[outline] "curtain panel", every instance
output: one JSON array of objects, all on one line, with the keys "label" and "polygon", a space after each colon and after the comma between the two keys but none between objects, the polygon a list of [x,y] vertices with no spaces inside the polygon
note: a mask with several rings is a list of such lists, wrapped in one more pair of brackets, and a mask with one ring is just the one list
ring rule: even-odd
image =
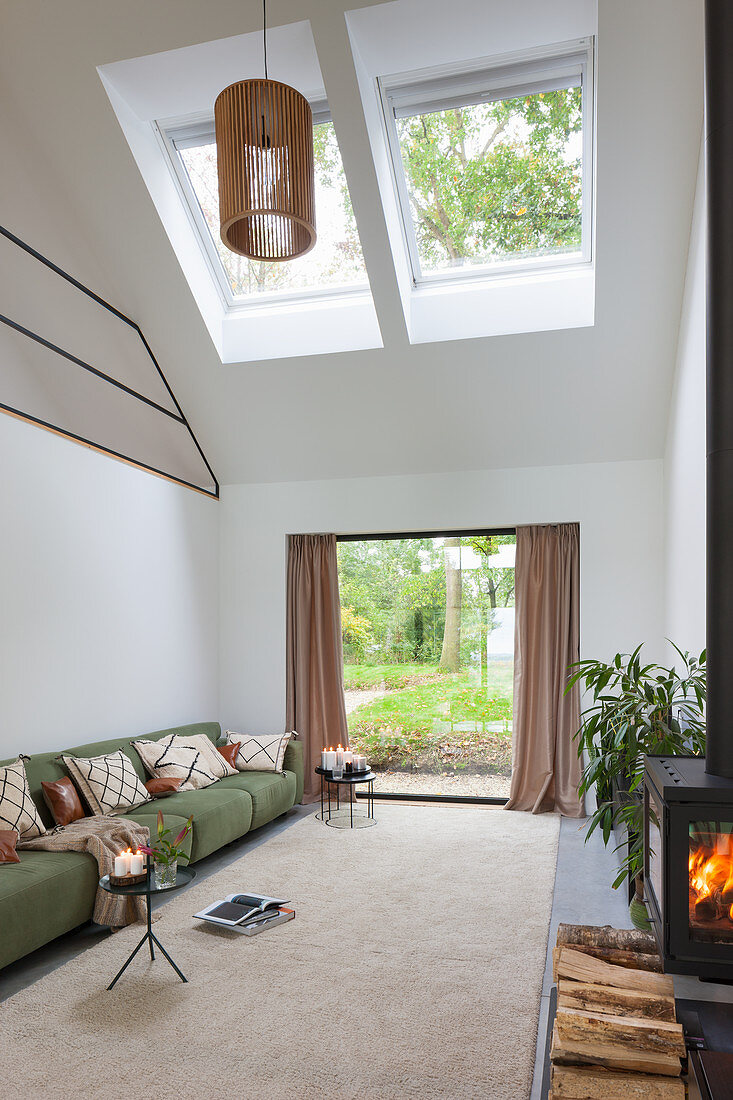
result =
[{"label": "curtain panel", "polygon": [[320,535],[293,535],[289,537],[287,576],[286,671],[286,729],[296,730],[304,745],[305,781],[304,802],[314,801],[319,795],[320,784],[313,770],[320,762],[321,749],[330,745],[349,745],[344,695],[341,619],[335,534]]},{"label": "curtain panel", "polygon": [[510,797],[506,809],[558,813],[572,817],[584,817],[584,807],[577,791],[582,773],[575,740],[580,722],[580,692],[577,684],[566,694],[569,665],[579,660],[579,526],[575,524],[518,527],[517,531],[515,574],[515,637],[513,727],[513,760]]}]

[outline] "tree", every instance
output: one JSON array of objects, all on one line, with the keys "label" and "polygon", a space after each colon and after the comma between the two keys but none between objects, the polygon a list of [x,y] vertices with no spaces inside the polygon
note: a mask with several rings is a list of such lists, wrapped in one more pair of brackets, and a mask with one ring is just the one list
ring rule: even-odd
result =
[{"label": "tree", "polygon": [[421,263],[426,269],[489,260],[492,256],[553,250],[574,250],[580,247],[582,181],[579,136],[582,123],[582,100],[580,87],[408,117],[397,121],[409,194],[414,215]]},{"label": "tree", "polygon": [[498,606],[506,607],[514,603],[514,569],[504,568],[492,568],[490,561],[492,555],[498,554],[500,546],[515,543],[515,536],[481,536],[470,539],[470,546],[480,556],[481,567],[476,573],[475,577],[481,604],[480,651],[481,685],[486,690],[488,679],[488,636],[494,624],[494,612]]},{"label": "tree", "polygon": [[441,668],[454,672],[458,671],[460,666],[460,637],[461,623],[462,581],[460,555],[460,537],[446,537],[444,544],[446,607],[445,624],[441,657],[439,663]]}]

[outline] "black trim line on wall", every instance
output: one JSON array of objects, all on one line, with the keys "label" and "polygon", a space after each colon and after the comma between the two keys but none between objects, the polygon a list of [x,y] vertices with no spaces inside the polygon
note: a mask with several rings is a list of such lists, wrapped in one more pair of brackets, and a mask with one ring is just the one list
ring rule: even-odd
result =
[{"label": "black trim line on wall", "polygon": [[0,225],[0,234],[58,275],[127,325],[134,329],[178,412],[178,415],[144,395],[120,382],[9,318],[0,313],[0,322],[51,350],[62,357],[170,418],[185,427],[214,484],[213,491],[114,450],[101,443],[91,440],[4,403],[0,403],[0,410],[76,442],[93,448],[112,457],[218,500],[220,495],[219,483],[197,439],[139,325],[105,300],[6,228]]}]

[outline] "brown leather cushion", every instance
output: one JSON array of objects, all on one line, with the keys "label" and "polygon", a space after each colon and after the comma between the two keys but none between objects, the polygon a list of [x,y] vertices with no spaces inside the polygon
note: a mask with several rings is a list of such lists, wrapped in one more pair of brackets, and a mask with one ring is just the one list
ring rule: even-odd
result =
[{"label": "brown leather cushion", "polygon": [[66,777],[54,782],[42,781],[43,797],[57,825],[63,826],[86,816],[85,812],[74,784],[70,778]]},{"label": "brown leather cushion", "polygon": [[20,859],[16,851],[16,846],[18,839],[18,834],[16,830],[0,830],[0,863],[19,863]]},{"label": "brown leather cushion", "polygon": [[219,752],[224,758],[231,768],[236,768],[236,757],[241,746],[241,742],[238,742],[221,746],[217,746]]},{"label": "brown leather cushion", "polygon": [[145,784],[146,788],[151,795],[158,797],[162,797],[175,793],[180,787],[183,781],[183,778],[167,777],[160,777],[148,780]]}]

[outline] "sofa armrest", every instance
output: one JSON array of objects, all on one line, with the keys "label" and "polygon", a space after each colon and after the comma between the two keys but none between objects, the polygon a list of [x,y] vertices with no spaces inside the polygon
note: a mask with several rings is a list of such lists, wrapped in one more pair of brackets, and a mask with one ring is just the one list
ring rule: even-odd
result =
[{"label": "sofa armrest", "polygon": [[304,747],[302,741],[294,741],[292,738],[288,743],[285,753],[283,763],[283,769],[292,772],[296,775],[296,795],[295,799],[296,803],[301,803],[303,798],[304,788]]}]

